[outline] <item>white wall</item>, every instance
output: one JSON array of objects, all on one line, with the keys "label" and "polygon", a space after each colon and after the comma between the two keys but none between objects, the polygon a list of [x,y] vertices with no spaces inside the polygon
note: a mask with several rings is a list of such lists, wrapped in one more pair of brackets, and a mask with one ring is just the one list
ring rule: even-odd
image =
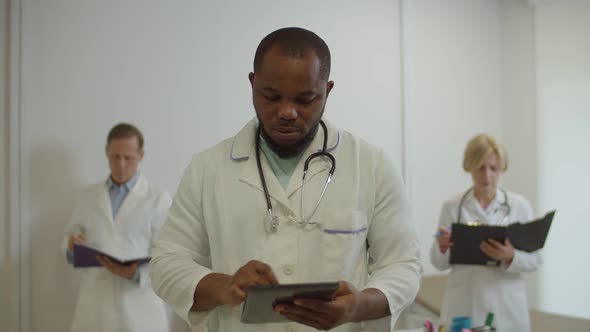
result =
[{"label": "white wall", "polygon": [[587,150],[590,136],[590,3],[586,1],[556,1],[536,5],[535,20],[537,65],[538,113],[538,135],[540,164],[539,203],[542,210],[558,209],[546,246],[540,282],[541,293],[540,308],[552,312],[590,318],[590,307],[587,302],[590,297],[589,275],[590,266],[584,259],[590,250],[588,238],[590,231],[588,193],[590,182],[590,155]]},{"label": "white wall", "polygon": [[501,54],[502,72],[501,99],[502,105],[501,117],[502,141],[508,143],[509,161],[508,171],[504,174],[504,182],[508,188],[522,194],[530,201],[536,216],[545,212],[538,209],[538,158],[537,147],[536,98],[534,10],[531,6],[522,1],[499,1],[502,20],[500,25],[501,37]]},{"label": "white wall", "polygon": [[16,119],[10,116],[12,107],[19,105],[15,100],[15,95],[10,87],[18,81],[18,48],[9,48],[10,40],[18,39],[19,26],[9,19],[12,12],[18,12],[18,7],[11,7],[8,0],[0,0],[0,153],[0,331],[18,331],[20,327],[21,317],[19,318],[21,289],[19,287],[19,281],[22,276],[19,263],[20,248],[18,218],[18,205],[19,201],[18,190],[19,175],[18,168],[18,158],[12,158],[18,155],[18,150],[10,146],[9,142],[14,139],[13,134],[9,129],[17,124]]},{"label": "white wall", "polygon": [[8,70],[7,66],[8,56],[8,23],[9,13],[7,0],[1,0],[0,3],[0,330],[7,331],[10,327],[8,324],[11,314],[7,310],[2,310],[9,307],[10,301],[10,286],[9,282],[10,278],[9,259],[10,255],[9,244],[9,228],[7,207],[9,203],[8,185],[7,181],[8,177],[7,156],[9,119],[8,116],[8,104],[6,100],[8,83]]},{"label": "white wall", "polygon": [[32,281],[22,280],[30,288],[31,300],[22,315],[31,315],[31,331],[65,331],[71,318],[78,280],[58,251],[61,234],[78,191],[89,183],[105,179],[108,174],[104,151],[107,130],[118,121],[129,121],[139,125],[146,137],[146,156],[141,169],[155,185],[174,191],[184,168],[192,155],[237,132],[245,122],[254,116],[247,77],[258,42],[269,32],[283,26],[303,26],[316,32],[326,40],[333,54],[332,70],[335,87],[329,99],[325,115],[337,124],[382,147],[401,165],[401,139],[400,78],[398,1],[373,1],[370,7],[355,1],[301,1],[296,4],[261,1],[254,7],[244,1],[193,2],[181,1],[94,1],[58,0],[44,1],[22,0],[22,67],[20,125],[23,200],[21,222],[26,232],[20,239],[27,245],[21,256]]},{"label": "white wall", "polygon": [[[503,182],[506,187],[521,194],[529,200],[536,216],[540,216],[546,212],[539,209],[538,202],[538,168],[536,106],[535,55],[534,36],[534,9],[523,1],[504,0],[499,2],[499,6],[501,18],[500,30],[501,36],[501,96],[501,124],[502,134],[500,138],[508,150],[508,169],[504,176]],[[527,282],[529,306],[536,308],[538,304],[538,279],[539,273],[525,274]]]}]

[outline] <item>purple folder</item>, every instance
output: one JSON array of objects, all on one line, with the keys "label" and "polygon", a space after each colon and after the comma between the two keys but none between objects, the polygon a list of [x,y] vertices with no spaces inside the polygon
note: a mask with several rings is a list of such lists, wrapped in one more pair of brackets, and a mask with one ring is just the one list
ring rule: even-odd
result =
[{"label": "purple folder", "polygon": [[139,262],[140,265],[146,263],[150,261],[151,257],[143,257],[128,259],[121,259],[113,256],[90,246],[81,244],[74,243],[74,267],[78,268],[91,267],[100,267],[102,266],[96,257],[97,255],[106,256],[111,260],[119,264],[125,265],[129,265],[135,262]]}]

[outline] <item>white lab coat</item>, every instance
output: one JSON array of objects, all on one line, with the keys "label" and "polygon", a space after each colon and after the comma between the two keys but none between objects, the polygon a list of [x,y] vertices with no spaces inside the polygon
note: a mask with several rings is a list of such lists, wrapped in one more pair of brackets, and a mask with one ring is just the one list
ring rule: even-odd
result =
[{"label": "white lab coat", "polygon": [[[275,213],[280,221],[277,232],[269,235],[264,226],[267,209],[255,158],[256,121],[252,120],[237,135],[194,157],[182,179],[168,218],[155,245],[151,275],[154,289],[182,317],[194,324],[208,317],[209,331],[316,331],[295,323],[245,325],[240,322],[241,307],[218,307],[209,312],[190,312],[195,288],[199,281],[212,271],[233,274],[250,260],[260,260],[270,265],[281,283],[313,282],[347,280],[360,289],[372,287],[381,290],[388,300],[391,316],[368,323],[342,325],[333,331],[360,331],[364,324],[369,331],[389,331],[402,309],[412,302],[418,290],[422,268],[419,261],[419,247],[414,227],[410,221],[404,187],[400,177],[393,171],[383,152],[346,132],[339,131],[327,123],[329,136],[327,146],[337,161],[335,175],[313,219],[321,223],[321,228],[296,226],[291,220],[300,217],[300,193],[303,164],[309,154],[320,149],[323,143],[323,133],[320,129],[314,140],[304,153],[286,189],[281,186],[262,154],[261,161]],[[329,161],[317,158],[311,164],[306,180],[304,200],[307,212],[316,204],[327,176]],[[368,262],[366,239],[370,244]]]},{"label": "white lab coat", "polygon": [[[98,183],[82,194],[74,210],[70,222],[66,228],[62,251],[66,251],[69,233],[84,233],[89,244],[123,259],[146,256],[150,255],[153,240],[165,220],[172,199],[168,193],[159,191],[149,185],[145,177],[141,174],[136,184],[127,195],[114,220],[106,181]],[[80,288],[71,331],[98,332],[110,331],[117,332],[165,332],[169,330],[169,324],[165,304],[152,290],[149,275],[149,265],[145,264],[139,267],[140,275],[140,283],[122,278],[101,267],[77,269],[82,274]]]},{"label": "white lab coat", "polygon": [[[493,312],[495,316],[494,324],[499,332],[525,332],[530,330],[528,306],[525,282],[521,274],[525,272],[532,272],[537,270],[541,263],[541,257],[538,251],[533,253],[516,250],[513,261],[508,267],[503,264],[499,266],[449,265],[450,250],[442,254],[435,239],[431,248],[431,261],[436,268],[442,271],[451,268],[444,297],[441,315],[441,322],[449,326],[454,316],[471,316],[473,321],[473,326],[483,326],[488,312]],[[472,192],[468,194],[463,203],[461,222],[479,221],[488,224],[497,224],[502,223],[503,213],[498,217],[492,218],[494,212],[504,201],[504,193],[498,188],[494,201],[484,211]],[[533,217],[532,210],[528,201],[520,195],[507,191],[508,204],[511,208],[508,223],[531,221]],[[463,193],[443,204],[440,217],[439,227],[448,227],[457,220],[459,204]]]}]

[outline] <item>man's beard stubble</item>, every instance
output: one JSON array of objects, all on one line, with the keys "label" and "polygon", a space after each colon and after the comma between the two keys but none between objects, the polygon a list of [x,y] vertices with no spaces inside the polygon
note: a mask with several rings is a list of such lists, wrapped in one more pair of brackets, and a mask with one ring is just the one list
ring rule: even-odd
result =
[{"label": "man's beard stubble", "polygon": [[282,159],[286,159],[295,157],[302,153],[309,145],[313,140],[318,131],[321,115],[318,119],[313,125],[310,131],[296,144],[292,146],[282,146],[276,143],[267,132],[259,118],[257,113],[260,131],[262,137],[274,153],[275,153]]}]

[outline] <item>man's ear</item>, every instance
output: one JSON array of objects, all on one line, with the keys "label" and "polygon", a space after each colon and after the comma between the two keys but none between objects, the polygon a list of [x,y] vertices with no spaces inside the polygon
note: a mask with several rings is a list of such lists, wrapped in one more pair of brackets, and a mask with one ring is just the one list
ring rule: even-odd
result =
[{"label": "man's ear", "polygon": [[326,96],[327,98],[329,94],[332,89],[333,89],[334,85],[334,81],[329,81],[327,84]]},{"label": "man's ear", "polygon": [[250,82],[252,89],[253,87],[255,75],[253,72],[250,72],[248,76],[248,78]]},{"label": "man's ear", "polygon": [[144,156],[144,151],[142,147],[139,151],[139,155],[140,155],[139,161],[142,161]]}]

